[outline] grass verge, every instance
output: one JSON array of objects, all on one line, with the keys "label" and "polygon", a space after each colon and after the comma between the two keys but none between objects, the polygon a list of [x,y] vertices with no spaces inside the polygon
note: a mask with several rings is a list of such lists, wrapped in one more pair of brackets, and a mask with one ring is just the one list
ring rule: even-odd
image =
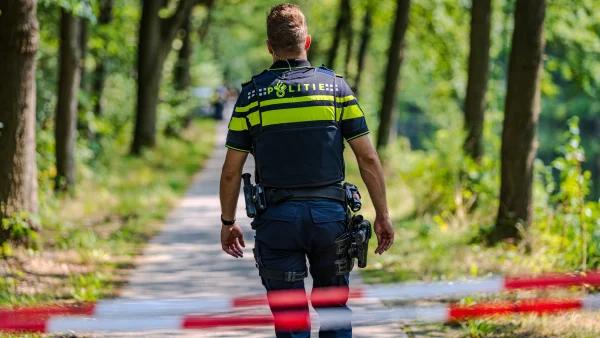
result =
[{"label": "grass verge", "polygon": [[4,251],[7,255],[0,266],[0,306],[9,306],[56,303],[86,302],[118,295],[119,286],[126,282],[128,273],[134,265],[134,258],[143,248],[146,242],[160,229],[160,225],[175,202],[185,191],[193,176],[209,156],[213,148],[215,125],[213,120],[197,120],[177,138],[160,137],[156,149],[146,152],[140,157],[130,157],[124,148],[116,151],[113,156],[107,157],[94,168],[81,168],[90,171],[81,173],[82,178],[75,196],[46,201],[40,211],[42,228],[39,234],[39,250],[16,248]]}]

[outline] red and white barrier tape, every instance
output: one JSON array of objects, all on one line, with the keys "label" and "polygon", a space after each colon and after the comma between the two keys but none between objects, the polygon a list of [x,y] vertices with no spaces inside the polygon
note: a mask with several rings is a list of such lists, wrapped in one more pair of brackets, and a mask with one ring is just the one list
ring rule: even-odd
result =
[{"label": "red and white barrier tape", "polygon": [[[480,280],[432,283],[419,283],[370,286],[364,288],[348,290],[344,288],[326,288],[314,289],[309,298],[313,305],[322,307],[342,303],[347,297],[354,299],[374,298],[384,300],[419,300],[437,298],[453,298],[482,293],[496,293],[512,290],[557,287],[568,287],[578,285],[600,285],[600,272],[595,272],[584,275],[560,275],[556,274],[522,278],[495,278]],[[265,295],[231,298],[180,299],[162,300],[134,300],[122,299],[101,301],[95,304],[87,304],[80,306],[46,307],[11,309],[0,309],[0,320],[8,316],[45,316],[68,315],[83,315],[100,317],[133,316],[171,315],[175,316],[193,313],[208,313],[224,311],[239,308],[270,305],[277,308],[305,306],[308,301],[304,290],[271,291],[266,298]]]},{"label": "red and white barrier tape", "polygon": [[[172,330],[203,329],[221,327],[237,327],[274,325],[277,330],[308,330],[312,324],[308,311],[286,311],[273,316],[245,316],[227,317],[205,316],[186,316],[174,318],[151,317],[119,318],[59,318],[41,319],[21,317],[0,320],[0,330],[54,333],[70,331],[83,332],[94,332],[156,330]],[[327,308],[319,310],[319,321],[322,328],[330,329],[345,327],[352,321],[352,326],[373,325],[388,321],[407,320],[416,320],[430,322],[440,322],[457,321],[473,318],[520,313],[553,313],[584,309],[600,309],[600,296],[591,296],[580,300],[531,300],[516,302],[499,302],[483,303],[470,306],[442,305],[411,307],[398,307],[386,310],[350,314],[346,309]]]}]

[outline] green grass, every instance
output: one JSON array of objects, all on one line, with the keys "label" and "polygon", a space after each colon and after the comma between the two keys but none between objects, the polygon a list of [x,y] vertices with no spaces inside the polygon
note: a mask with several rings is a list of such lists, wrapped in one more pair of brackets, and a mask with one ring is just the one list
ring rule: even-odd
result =
[{"label": "green grass", "polygon": [[39,250],[19,248],[10,248],[11,255],[6,259],[7,267],[0,280],[0,306],[30,305],[51,302],[91,302],[100,298],[113,296],[125,279],[125,270],[133,267],[135,256],[140,253],[146,243],[160,228],[161,222],[178,199],[186,190],[193,176],[212,152],[215,132],[215,123],[211,120],[197,120],[178,138],[160,137],[156,148],[145,152],[139,157],[128,156],[126,146],[104,159],[96,167],[81,167],[81,178],[74,196],[59,198],[48,197],[40,211],[42,228],[39,234]]}]

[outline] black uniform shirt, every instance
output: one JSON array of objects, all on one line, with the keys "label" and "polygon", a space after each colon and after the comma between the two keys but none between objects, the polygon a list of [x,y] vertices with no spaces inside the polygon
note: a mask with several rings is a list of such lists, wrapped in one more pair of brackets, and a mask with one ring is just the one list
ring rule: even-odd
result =
[{"label": "black uniform shirt", "polygon": [[[265,128],[270,125],[308,122],[331,119],[331,114],[321,108],[336,106],[336,119],[339,119],[343,106],[343,114],[340,126],[344,138],[348,141],[369,133],[364,114],[358,103],[354,94],[341,76],[336,75],[336,89],[330,81],[326,81],[317,76],[313,76],[312,84],[299,85],[296,88],[289,86],[283,90],[294,97],[280,96],[283,88],[271,87],[257,89],[252,81],[244,84],[235,106],[229,127],[226,143],[226,147],[234,150],[251,153],[253,144],[250,129],[260,126],[261,120],[258,111],[258,101],[260,100],[261,107],[269,107],[268,113],[263,113],[262,124]],[[309,72],[317,71],[307,60],[297,59],[296,60],[278,61],[267,70],[254,78],[273,76],[282,76],[289,78]],[[318,70],[323,70],[334,73],[324,68]]]}]

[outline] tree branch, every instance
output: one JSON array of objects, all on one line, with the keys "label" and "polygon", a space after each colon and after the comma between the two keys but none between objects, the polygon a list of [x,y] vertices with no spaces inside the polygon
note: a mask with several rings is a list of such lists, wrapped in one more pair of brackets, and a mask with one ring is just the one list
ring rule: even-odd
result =
[{"label": "tree branch", "polygon": [[198,31],[198,35],[199,37],[200,43],[203,43],[208,32],[209,27],[212,20],[212,16],[214,3],[216,1],[212,0],[205,0],[201,2],[206,5],[207,9],[207,15],[203,22],[202,23]]},{"label": "tree branch", "polygon": [[162,42],[170,45],[177,33],[184,19],[186,18],[187,14],[196,3],[196,0],[180,0],[176,10],[171,16],[162,20],[162,28],[161,26],[162,34]]}]

